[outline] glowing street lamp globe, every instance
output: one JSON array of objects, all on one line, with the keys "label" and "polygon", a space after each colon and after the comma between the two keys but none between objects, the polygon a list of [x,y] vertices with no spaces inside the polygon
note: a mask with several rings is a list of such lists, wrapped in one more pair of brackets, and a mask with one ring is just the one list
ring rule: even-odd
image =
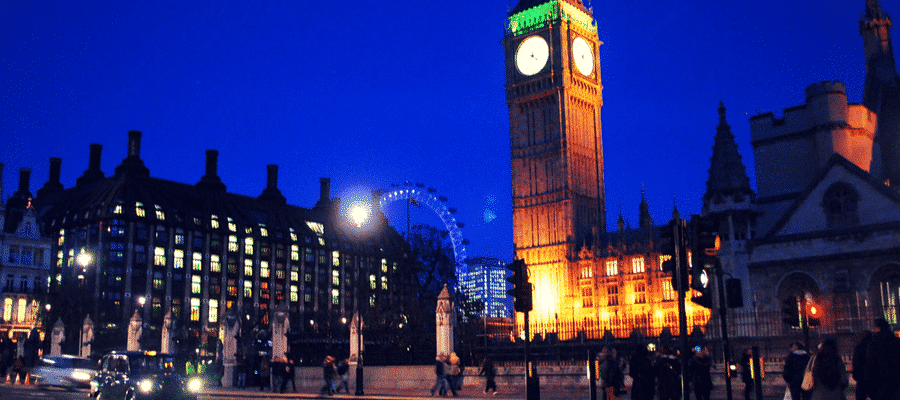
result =
[{"label": "glowing street lamp globe", "polygon": [[82,248],[76,258],[76,262],[81,266],[84,267],[88,266],[91,262],[92,261],[92,257],[90,253],[85,252],[83,248]]},{"label": "glowing street lamp globe", "polygon": [[357,227],[361,227],[368,219],[371,213],[371,208],[368,204],[357,202],[352,205],[349,210],[349,216],[351,220]]}]

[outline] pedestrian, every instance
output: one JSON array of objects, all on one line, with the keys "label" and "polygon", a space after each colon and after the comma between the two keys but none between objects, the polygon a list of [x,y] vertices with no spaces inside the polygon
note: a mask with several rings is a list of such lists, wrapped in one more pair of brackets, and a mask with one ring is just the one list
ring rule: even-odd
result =
[{"label": "pedestrian", "polygon": [[855,392],[855,400],[867,400],[871,395],[869,388],[870,385],[867,377],[865,364],[866,358],[866,350],[872,338],[873,333],[869,330],[864,330],[859,342],[854,347],[852,355],[852,376],[856,383]]},{"label": "pedestrian", "polygon": [[819,347],[819,352],[815,355],[813,363],[813,387],[811,390],[810,400],[846,400],[845,394],[848,384],[848,379],[845,371],[845,367],[838,350],[837,344],[834,339],[828,338]]},{"label": "pedestrian", "polygon": [[875,331],[867,347],[865,365],[867,381],[869,389],[869,396],[876,400],[888,400],[893,398],[900,388],[900,373],[897,369],[900,365],[897,361],[900,356],[900,346],[887,321],[883,318],[879,318],[874,321]]},{"label": "pedestrian", "polygon": [[751,364],[752,354],[751,349],[748,348],[742,353],[740,361],[741,373],[741,377],[744,384],[744,400],[750,400],[754,387],[754,380],[753,369]]},{"label": "pedestrian", "polygon": [[349,387],[349,378],[348,374],[349,370],[349,359],[344,358],[346,359],[340,360],[336,363],[336,372],[340,382],[337,387],[336,392],[340,392],[342,387],[345,389],[346,393],[350,394]]},{"label": "pedestrian", "polygon": [[285,370],[286,366],[281,357],[276,357],[272,359],[270,364],[270,368],[272,379],[272,385],[271,389],[273,393],[278,392],[282,386],[286,372]]},{"label": "pedestrian", "polygon": [[450,360],[451,364],[456,364],[455,371],[456,369],[456,373],[453,377],[452,381],[449,382],[453,388],[456,392],[461,391],[464,379],[465,365],[454,351],[450,356]]},{"label": "pedestrian", "polygon": [[334,394],[334,381],[336,373],[334,364],[335,358],[329,355],[325,359],[322,363],[324,384],[320,390],[321,394],[330,396]]},{"label": "pedestrian", "polygon": [[241,354],[237,354],[236,357],[235,373],[237,381],[236,382],[236,387],[243,390],[246,386],[246,376],[247,368],[245,356]]},{"label": "pedestrian", "polygon": [[630,359],[628,368],[629,374],[632,378],[631,395],[631,400],[652,400],[654,396],[655,378],[653,363],[648,350],[646,346],[639,346]]},{"label": "pedestrian", "polygon": [[25,378],[26,372],[24,366],[24,361],[23,357],[17,357],[13,364],[12,369],[11,382],[15,384],[16,377],[18,377],[20,383],[23,384],[25,383]]},{"label": "pedestrian", "polygon": [[681,398],[682,385],[681,378],[681,364],[676,356],[674,348],[668,344],[661,347],[660,355],[656,359],[654,368],[657,379],[657,392],[659,400],[677,400]]},{"label": "pedestrian", "polygon": [[619,363],[616,350],[608,346],[604,346],[599,354],[600,364],[601,392],[602,391],[604,400],[617,400],[624,385],[624,375]]},{"label": "pedestrian", "polygon": [[479,374],[485,376],[485,386],[484,393],[487,394],[489,390],[492,392],[492,395],[496,395],[498,393],[496,384],[495,380],[496,374],[496,369],[494,365],[493,361],[490,357],[486,357],[483,362]]},{"label": "pedestrian", "polygon": [[447,390],[446,369],[445,359],[446,355],[442,353],[436,357],[435,362],[435,383],[430,392],[433,397],[436,391],[439,396],[444,396]]},{"label": "pedestrian", "polygon": [[783,370],[783,377],[792,400],[810,400],[810,392],[801,389],[801,387],[807,365],[810,359],[810,356],[801,343],[792,343],[790,347],[790,351],[785,360]]},{"label": "pedestrian", "polygon": [[259,383],[261,392],[271,385],[270,378],[271,380],[271,370],[268,358],[264,356],[260,358],[258,369],[260,382]]},{"label": "pedestrian", "polygon": [[713,388],[711,373],[712,359],[708,348],[702,345],[699,350],[694,353],[691,364],[692,373],[691,371],[693,389],[696,400],[710,400],[710,395]]},{"label": "pedestrian", "polygon": [[460,360],[454,351],[448,358],[447,361],[447,365],[445,371],[445,379],[447,383],[447,386],[454,397],[458,396],[457,389],[457,380],[461,376]]}]

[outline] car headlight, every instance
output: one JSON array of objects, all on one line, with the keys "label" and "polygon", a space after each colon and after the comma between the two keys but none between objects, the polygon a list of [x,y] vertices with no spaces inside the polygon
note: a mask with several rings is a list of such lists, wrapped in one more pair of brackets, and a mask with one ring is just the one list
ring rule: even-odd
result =
[{"label": "car headlight", "polygon": [[73,371],[70,375],[70,376],[73,380],[82,381],[87,381],[91,379],[91,375],[82,371]]},{"label": "car headlight", "polygon": [[196,378],[191,378],[188,382],[187,387],[189,392],[198,392],[202,387],[202,383],[201,379],[194,377]]},{"label": "car headlight", "polygon": [[142,392],[146,393],[148,393],[152,390],[153,384],[153,383],[150,379],[146,379],[139,382],[139,388]]}]

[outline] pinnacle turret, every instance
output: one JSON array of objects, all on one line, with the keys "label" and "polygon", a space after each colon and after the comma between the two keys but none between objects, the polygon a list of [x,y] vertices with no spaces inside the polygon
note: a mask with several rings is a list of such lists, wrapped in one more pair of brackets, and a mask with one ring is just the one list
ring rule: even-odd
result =
[{"label": "pinnacle turret", "polygon": [[714,141],[712,156],[710,160],[709,177],[707,181],[707,190],[703,197],[703,209],[707,211],[712,203],[721,203],[727,200],[732,202],[739,203],[755,197],[755,192],[751,189],[749,179],[734,137],[726,119],[726,109],[721,101],[718,111],[719,115],[719,123]]}]

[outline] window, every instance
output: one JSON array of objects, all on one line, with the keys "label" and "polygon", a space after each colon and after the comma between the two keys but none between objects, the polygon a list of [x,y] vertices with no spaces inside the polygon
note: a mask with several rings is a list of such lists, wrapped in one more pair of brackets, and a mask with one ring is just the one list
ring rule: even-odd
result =
[{"label": "window", "polygon": [[227,282],[227,295],[230,296],[236,297],[237,295],[237,287],[234,279],[229,279]]},{"label": "window", "polygon": [[387,260],[385,259],[381,259],[381,269],[383,273],[387,273],[388,271]]},{"label": "window", "polygon": [[244,284],[244,298],[248,298],[252,297],[253,285],[254,284],[250,281],[246,281],[245,279]]},{"label": "window", "polygon": [[183,269],[184,267],[184,251],[179,249],[175,249],[173,252],[174,262],[174,268],[177,269]]},{"label": "window", "polygon": [[607,305],[612,306],[619,305],[618,296],[618,286],[614,285],[607,285]]},{"label": "window", "polygon": [[216,229],[220,228],[219,227],[219,223],[217,215],[211,215],[210,222],[210,224],[211,228]]},{"label": "window", "polygon": [[339,286],[340,284],[340,274],[338,270],[332,270],[332,285],[335,286]]},{"label": "window", "polygon": [[25,321],[27,306],[27,299],[23,298],[19,298],[18,300],[16,318],[17,322],[23,322]]},{"label": "window", "polygon": [[245,259],[244,262],[244,276],[253,276],[253,260],[249,259]]},{"label": "window", "polygon": [[135,212],[137,217],[145,217],[145,211],[141,202],[136,202],[135,205]]},{"label": "window", "polygon": [[269,278],[270,274],[269,263],[265,261],[261,261],[260,264],[260,277],[263,278]]},{"label": "window", "polygon": [[381,279],[381,287],[383,290],[387,290],[388,288],[387,276],[382,276]]},{"label": "window", "polygon": [[290,301],[293,302],[297,302],[299,298],[298,294],[298,286],[294,285],[290,285]]},{"label": "window", "polygon": [[592,270],[591,266],[586,266],[581,269],[581,279],[585,279],[592,278]]},{"label": "window", "polygon": [[592,307],[593,305],[593,291],[591,287],[586,287],[581,289],[582,299],[582,306],[587,308],[588,307]]},{"label": "window", "polygon": [[369,276],[370,284],[370,289],[374,290],[375,289],[377,288],[375,275],[371,275]]},{"label": "window", "polygon": [[333,251],[332,254],[332,266],[336,267],[340,266],[340,253],[337,251]]},{"label": "window", "polygon": [[209,310],[208,317],[208,322],[215,323],[218,319],[218,300],[214,299],[210,299],[208,302],[209,307],[208,312]]},{"label": "window", "polygon": [[331,290],[332,304],[337,305],[341,302],[340,301],[339,291],[336,289]]},{"label": "window", "polygon": [[201,292],[201,276],[197,275],[192,275],[191,278],[191,293],[196,294],[200,294]]},{"label": "window", "polygon": [[609,260],[605,262],[606,276],[614,276],[618,274],[618,269],[617,260]]},{"label": "window", "polygon": [[663,264],[665,261],[669,261],[671,258],[671,256],[670,255],[660,255],[659,258],[659,269],[661,272],[663,268]]},{"label": "window", "polygon": [[165,219],[165,213],[164,213],[159,205],[154,205],[155,209],[156,218],[161,221],[164,221]]},{"label": "window", "polygon": [[200,320],[200,298],[190,298],[190,320],[195,322]]},{"label": "window", "polygon": [[253,246],[254,241],[252,237],[246,237],[244,243],[245,241],[245,254],[250,255],[254,255]]},{"label": "window", "polygon": [[858,207],[858,194],[852,186],[846,183],[839,182],[830,186],[826,191],[823,197],[822,206],[826,215],[828,227],[833,228],[845,227],[855,225],[859,222],[857,213]]},{"label": "window", "polygon": [[[192,255],[192,270],[195,271],[201,271],[202,269],[202,254],[200,253],[194,252]],[[218,256],[213,254],[212,259],[216,260],[216,263],[218,260]]]},{"label": "window", "polygon": [[153,290],[154,289],[162,289],[164,288],[164,284],[163,273],[158,271],[154,273],[152,283]]},{"label": "window", "polygon": [[6,321],[11,321],[12,317],[13,298],[8,297],[4,299],[3,320]]},{"label": "window", "polygon": [[671,280],[667,279],[662,279],[663,287],[663,301],[674,301],[676,297],[675,292],[673,288]]},{"label": "window", "polygon": [[179,232],[180,233],[176,233],[175,238],[175,244],[178,245],[184,245],[185,241],[185,237],[183,233]]},{"label": "window", "polygon": [[160,266],[162,267],[166,265],[166,261],[165,248],[161,247],[155,247],[154,252],[154,265],[156,266]]},{"label": "window", "polygon": [[645,272],[645,266],[643,257],[636,257],[632,259],[632,273],[636,274]]},{"label": "window", "polygon": [[236,235],[230,235],[228,238],[228,251],[233,252],[237,252],[239,251],[239,247],[237,237]]},{"label": "window", "polygon": [[291,245],[291,260],[294,261],[298,261],[299,259],[299,249],[298,245]]},{"label": "window", "polygon": [[647,287],[645,282],[635,282],[634,291],[634,304],[646,304],[647,300],[646,293],[646,287]]},{"label": "window", "polygon": [[299,271],[294,267],[291,272],[290,276],[290,280],[293,282],[295,282],[299,281]]}]

